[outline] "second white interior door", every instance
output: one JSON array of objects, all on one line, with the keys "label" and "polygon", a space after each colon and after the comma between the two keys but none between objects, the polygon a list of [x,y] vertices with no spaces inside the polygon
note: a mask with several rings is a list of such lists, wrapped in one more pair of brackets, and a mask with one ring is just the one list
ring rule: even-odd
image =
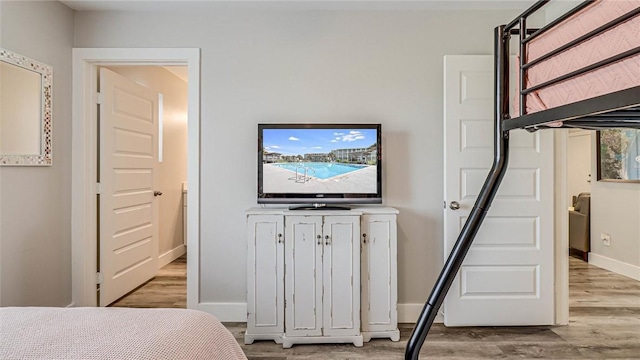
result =
[{"label": "second white interior door", "polygon": [[[522,129],[510,132],[510,157],[508,169],[499,191],[449,292],[444,304],[445,326],[530,325],[554,324],[553,175],[553,135],[551,131],[526,132]],[[445,166],[445,242],[444,246],[446,259],[473,206],[492,164],[493,156],[494,124],[493,56],[445,56],[445,102],[444,106]],[[449,207],[454,200],[460,204],[458,211]]]}]

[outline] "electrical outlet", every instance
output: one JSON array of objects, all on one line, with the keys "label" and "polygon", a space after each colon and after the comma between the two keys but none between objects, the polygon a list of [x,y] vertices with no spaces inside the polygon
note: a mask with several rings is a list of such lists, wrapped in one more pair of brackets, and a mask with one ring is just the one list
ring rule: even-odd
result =
[{"label": "electrical outlet", "polygon": [[611,238],[609,234],[607,234],[601,233],[601,239],[603,243],[604,246],[610,246],[611,244]]}]

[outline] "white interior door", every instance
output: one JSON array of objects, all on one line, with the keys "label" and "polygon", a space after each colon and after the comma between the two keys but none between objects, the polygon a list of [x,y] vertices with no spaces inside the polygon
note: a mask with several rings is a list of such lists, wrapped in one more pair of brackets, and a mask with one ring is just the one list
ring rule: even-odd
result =
[{"label": "white interior door", "polygon": [[100,158],[99,245],[100,257],[99,266],[102,279],[100,286],[99,299],[100,306],[106,306],[153,277],[157,272],[158,250],[158,201],[154,195],[155,185],[157,181],[158,115],[157,99],[158,94],[111,71],[103,68],[100,72],[100,91],[102,100],[100,107]]},{"label": "white interior door", "polygon": [[[534,325],[554,324],[553,199],[553,134],[550,130],[531,133],[522,130],[510,132],[510,159],[508,169],[499,191],[444,302],[444,318],[446,326]],[[445,217],[445,257],[447,257],[479,193],[493,161],[493,56],[446,56],[444,60],[444,89]],[[453,200],[460,204],[459,210],[451,210],[450,205]]]}]

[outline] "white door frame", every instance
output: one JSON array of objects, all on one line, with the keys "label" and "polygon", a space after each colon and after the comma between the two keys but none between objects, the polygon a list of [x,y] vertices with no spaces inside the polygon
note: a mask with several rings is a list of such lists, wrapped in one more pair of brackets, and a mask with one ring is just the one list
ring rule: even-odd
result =
[{"label": "white door frame", "polygon": [[541,131],[554,131],[555,149],[555,261],[555,321],[557,325],[569,325],[569,261],[568,220],[567,179],[567,162],[568,130],[564,129]]},{"label": "white door frame", "polygon": [[96,199],[97,149],[97,107],[95,106],[97,97],[97,70],[99,65],[186,65],[188,69],[188,144],[187,179],[189,188],[187,204],[188,208],[187,238],[187,308],[197,309],[199,302],[199,273],[200,177],[200,49],[196,48],[73,48],[72,79],[72,195],[71,224],[72,272],[72,306],[97,306],[96,284],[97,254],[97,203]]}]

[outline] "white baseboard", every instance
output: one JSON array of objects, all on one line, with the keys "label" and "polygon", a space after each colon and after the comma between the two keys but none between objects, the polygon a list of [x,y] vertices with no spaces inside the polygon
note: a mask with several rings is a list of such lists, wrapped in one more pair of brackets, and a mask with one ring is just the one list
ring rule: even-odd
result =
[{"label": "white baseboard", "polygon": [[247,303],[198,303],[198,310],[204,311],[213,315],[222,322],[247,322]]},{"label": "white baseboard", "polygon": [[[226,322],[246,322],[247,318],[247,303],[198,303],[198,310],[204,311],[213,315],[221,321]],[[425,304],[398,304],[398,323],[415,323],[417,320]],[[443,323],[443,318],[442,313],[439,312],[433,323]]]},{"label": "white baseboard", "polygon": [[600,255],[590,252],[588,256],[588,260],[589,264],[599,267],[630,278],[640,281],[640,267],[635,265],[629,264],[613,259]]},{"label": "white baseboard", "polygon": [[159,256],[158,261],[158,269],[159,269],[174,261],[175,260],[186,253],[186,246],[182,244],[175,248],[164,253]]},{"label": "white baseboard", "polygon": [[[416,323],[417,320],[425,304],[405,303],[406,304],[398,304],[398,323]],[[441,311],[439,311],[438,314],[434,320],[434,323],[443,323],[443,316]]]}]

